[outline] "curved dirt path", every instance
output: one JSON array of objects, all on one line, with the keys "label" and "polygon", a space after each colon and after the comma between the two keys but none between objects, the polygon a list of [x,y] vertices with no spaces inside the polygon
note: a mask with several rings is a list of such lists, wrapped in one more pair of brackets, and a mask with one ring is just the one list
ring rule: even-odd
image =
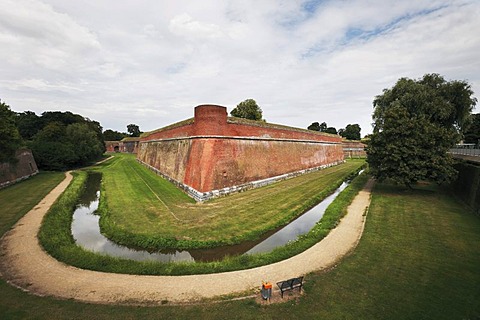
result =
[{"label": "curved dirt path", "polygon": [[364,228],[364,213],[370,202],[370,191],[374,181],[369,181],[362,191],[361,190],[348,209],[348,213],[334,229],[323,240],[304,252],[286,260],[273,264],[252,269],[216,274],[177,276],[148,276],[117,274],[85,270],[66,265],[49,256],[39,245],[37,235],[43,217],[49,208],[71,181],[72,177],[68,172],[66,179],[62,182],[36,206],[29,212],[0,240],[0,273],[9,283],[33,294],[98,303],[133,304],[161,304],[167,301],[175,303],[190,302],[235,293],[248,292],[252,293],[261,286],[262,281],[269,281],[273,283],[331,267],[356,247]]}]

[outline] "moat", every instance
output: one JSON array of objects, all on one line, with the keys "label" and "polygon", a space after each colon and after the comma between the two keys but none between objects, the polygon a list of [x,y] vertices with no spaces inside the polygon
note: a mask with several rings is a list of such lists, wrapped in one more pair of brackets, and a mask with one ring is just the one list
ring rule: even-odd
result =
[{"label": "moat", "polygon": [[246,241],[238,245],[226,246],[209,249],[199,249],[179,251],[175,250],[162,250],[158,252],[149,252],[145,250],[138,250],[119,245],[110,240],[101,234],[99,224],[99,216],[95,214],[99,204],[101,179],[101,173],[89,173],[85,189],[73,214],[72,235],[79,246],[91,251],[116,257],[140,261],[153,260],[164,262],[196,261],[203,262],[220,260],[226,256],[232,256],[244,254],[263,253],[269,252],[275,248],[282,246],[311,230],[316,223],[322,218],[327,207],[347,185],[345,182],[333,193],[317,205],[288,224],[275,230],[265,233],[261,238],[254,241]]}]

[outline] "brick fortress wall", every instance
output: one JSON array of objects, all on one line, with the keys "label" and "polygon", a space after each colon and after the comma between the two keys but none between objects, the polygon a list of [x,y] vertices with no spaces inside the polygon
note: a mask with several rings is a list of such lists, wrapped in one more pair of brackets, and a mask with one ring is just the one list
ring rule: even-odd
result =
[{"label": "brick fortress wall", "polygon": [[21,180],[26,179],[38,173],[38,169],[34,158],[31,151],[27,149],[18,149],[15,156],[18,161],[14,164],[4,163],[0,163],[0,188],[2,188],[15,183]]},{"label": "brick fortress wall", "polygon": [[366,153],[365,149],[366,145],[360,141],[357,141],[345,140],[341,143],[343,144],[344,156],[346,158],[366,158]]},{"label": "brick fortress wall", "polygon": [[217,195],[265,184],[272,180],[302,173],[309,170],[322,168],[343,162],[344,157],[341,139],[339,136],[331,135],[261,122],[235,118],[228,118],[226,108],[213,105],[202,105],[195,108],[195,117],[184,121],[143,135],[140,140],[137,156],[138,160],[183,188],[198,201]]},{"label": "brick fortress wall", "polygon": [[120,141],[105,141],[106,148],[106,152],[113,152],[132,153],[137,153],[138,146],[139,142],[139,138],[134,137],[136,138],[127,137],[129,138],[125,138]]}]

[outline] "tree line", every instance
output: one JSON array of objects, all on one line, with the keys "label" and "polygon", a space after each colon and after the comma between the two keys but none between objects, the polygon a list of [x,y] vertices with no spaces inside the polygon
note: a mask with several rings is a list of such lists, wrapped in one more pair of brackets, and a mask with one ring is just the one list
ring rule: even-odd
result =
[{"label": "tree line", "polygon": [[127,127],[129,134],[108,130],[103,133],[101,123],[71,112],[47,111],[39,115],[31,111],[27,111],[19,113],[13,112],[7,104],[0,100],[0,163],[16,163],[15,153],[18,148],[25,147],[31,149],[39,168],[43,170],[63,170],[86,165],[101,158],[105,150],[105,140],[120,140],[125,137],[138,136],[142,133],[138,126],[130,123]]},{"label": "tree line", "polygon": [[85,165],[100,158],[105,151],[102,129],[100,123],[70,112],[48,111],[43,113],[39,116],[31,111],[16,113],[10,110],[10,106],[1,101],[0,110],[2,114],[0,127],[4,128],[2,132],[2,162],[15,162],[15,151],[22,146],[31,149],[39,168],[43,170],[63,170]]},{"label": "tree line", "polygon": [[310,130],[322,132],[332,134],[337,134],[349,140],[361,140],[361,127],[357,124],[349,124],[344,128],[338,130],[334,127],[328,127],[327,123],[323,121],[320,125],[319,122],[314,122],[306,128]]}]

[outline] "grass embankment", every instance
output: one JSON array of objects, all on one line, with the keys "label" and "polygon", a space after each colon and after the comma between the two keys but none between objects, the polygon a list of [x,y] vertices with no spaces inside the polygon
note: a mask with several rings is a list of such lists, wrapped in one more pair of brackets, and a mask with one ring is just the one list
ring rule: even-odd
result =
[{"label": "grass embankment", "polygon": [[38,235],[40,243],[46,251],[58,260],[68,262],[79,258],[83,259],[88,252],[77,246],[75,244],[71,231],[71,227],[73,216],[73,212],[84,187],[87,176],[87,172],[73,172],[73,180],[63,193],[54,203],[44,218]]},{"label": "grass embankment", "polygon": [[[308,233],[297,240],[289,243],[285,246],[278,248],[269,253],[228,257],[220,261],[211,262],[181,263],[162,263],[154,261],[135,261],[117,258],[93,253],[78,247],[75,243],[70,233],[73,207],[85,181],[86,173],[81,171],[65,192],[52,207],[44,220],[40,233],[40,240],[45,249],[53,256],[59,260],[71,265],[86,269],[109,272],[135,274],[168,275],[201,274],[245,269],[268,264],[288,258],[305,250],[324,238],[346,212],[346,208],[365,183],[368,177],[364,174],[354,180],[350,186],[339,195],[327,210],[322,220]],[[292,181],[282,181],[279,185],[286,183]]]},{"label": "grass embankment", "polygon": [[54,188],[59,183],[63,180],[65,176],[64,173],[58,172],[40,172],[40,173],[24,181],[15,184],[0,190],[0,237],[24,215],[30,210]]},{"label": "grass embankment", "polygon": [[[265,306],[258,305],[251,299],[193,306],[134,307],[91,304],[33,296],[10,286],[0,279],[0,319],[51,319],[53,314],[58,319],[156,319],[161,318],[184,319],[224,319],[231,316],[237,319],[293,319],[410,319],[480,319],[480,218],[449,196],[435,189],[406,191],[401,188],[380,184],[375,187],[364,234],[357,249],[334,269],[326,273],[320,272],[307,275],[304,294],[298,301]],[[0,229],[4,230],[14,223],[13,217],[21,211],[7,211],[0,209]],[[19,192],[18,197],[25,193],[30,194],[39,190],[34,189]],[[0,190],[0,199],[4,194],[4,190]]]},{"label": "grass embankment", "polygon": [[302,213],[314,206],[330,194],[350,175],[364,165],[364,160],[347,161],[347,163],[273,184],[268,186],[211,200],[204,203],[196,203],[180,190],[148,169],[138,164],[132,155],[121,155],[99,167],[103,175],[102,195],[99,211],[101,215],[100,225],[103,234],[119,244],[151,250],[157,250],[166,248],[181,249],[206,248],[240,243],[247,240],[255,240],[268,231],[286,224]]}]

